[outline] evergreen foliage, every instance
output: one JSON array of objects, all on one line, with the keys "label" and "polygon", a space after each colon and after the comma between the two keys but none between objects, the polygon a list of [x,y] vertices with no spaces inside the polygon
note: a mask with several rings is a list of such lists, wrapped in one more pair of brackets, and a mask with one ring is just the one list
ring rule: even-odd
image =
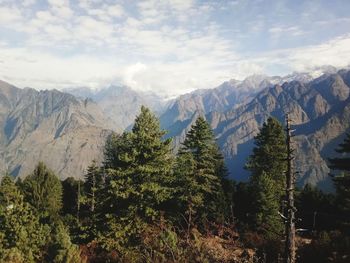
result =
[{"label": "evergreen foliage", "polygon": [[62,188],[63,192],[62,199],[62,213],[65,215],[69,214],[73,216],[76,216],[77,212],[78,194],[78,180],[77,180],[72,177],[69,177],[62,181]]},{"label": "evergreen foliage", "polygon": [[335,224],[334,219],[334,215],[336,215],[337,211],[334,205],[334,194],[327,194],[323,192],[316,187],[309,184],[306,184],[302,190],[296,194],[296,198],[297,216],[300,220],[297,222],[297,226],[303,229],[309,229],[315,231],[330,230],[334,229]]},{"label": "evergreen foliage", "polygon": [[[131,131],[126,131],[120,135],[113,134],[106,140],[104,161],[100,167],[94,160],[88,168],[83,181],[68,178],[62,182],[41,162],[29,176],[22,181],[18,178],[16,185],[9,175],[4,176],[0,184],[0,262],[62,262],[69,263],[94,262],[278,262],[283,248],[281,240],[283,225],[279,211],[283,211],[283,202],[287,153],[285,137],[282,125],[275,118],[268,118],[255,139],[255,147],[245,167],[252,173],[249,182],[236,183],[228,179],[224,159],[216,143],[213,132],[203,117],[199,117],[187,133],[176,157],[172,152],[171,140],[164,139],[165,131],[160,128],[159,120],[146,107],[142,107]],[[300,262],[309,262],[318,253],[317,261],[347,262],[349,247],[349,232],[336,230],[348,230],[347,219],[349,215],[350,139],[350,134],[336,151],[342,154],[341,158],[330,159],[330,168],[343,172],[334,178],[337,192],[335,197],[307,184],[296,196],[297,216],[297,228],[313,229],[309,236],[313,239],[311,243],[301,245],[298,252]],[[341,227],[334,222],[341,219]]]},{"label": "evergreen foliage", "polygon": [[[333,177],[333,181],[335,185],[336,191],[336,202],[340,211],[345,218],[350,218],[350,156],[349,158],[350,150],[350,134],[347,134],[344,142],[339,145],[339,148],[336,149],[337,152],[343,155],[342,157],[329,159],[329,168],[335,170],[342,171],[342,173],[337,175]],[[347,219],[343,224],[347,229],[350,234],[350,224]]]},{"label": "evergreen foliage", "polygon": [[108,193],[108,197],[105,201],[105,206],[108,210],[106,220],[109,227],[108,234],[113,234],[115,239],[137,244],[137,237],[146,224],[154,222],[160,215],[160,211],[165,210],[167,202],[171,199],[173,189],[169,188],[172,171],[173,158],[171,153],[170,140],[163,140],[166,131],[161,130],[158,119],[146,107],[142,107],[140,115],[135,119],[135,123],[131,132],[125,132],[120,136],[113,136],[107,144],[105,165],[108,173],[105,192]]},{"label": "evergreen foliage", "polygon": [[223,183],[227,183],[226,179],[227,173],[222,156],[216,144],[213,133],[209,125],[203,117],[199,117],[186,136],[177,158],[175,172],[176,176],[179,199],[182,203],[182,213],[186,215],[188,219],[188,224],[191,225],[195,218],[202,224],[206,223],[209,219],[211,221],[215,220],[223,222],[225,217],[225,213],[228,209],[228,200],[229,195],[225,196],[223,189]]},{"label": "evergreen foliage", "polygon": [[251,172],[250,182],[251,192],[253,195],[253,221],[258,228],[267,234],[272,236],[282,233],[283,229],[283,221],[278,213],[282,202],[282,198],[284,194],[285,180],[285,173],[287,165],[287,153],[285,133],[281,124],[274,118],[270,117],[263,125],[255,139],[255,146],[252,153],[245,167]]},{"label": "evergreen foliage", "polygon": [[32,206],[36,208],[39,213],[42,217],[50,217],[57,218],[59,214],[62,207],[62,185],[60,181],[54,173],[46,167],[46,166],[43,162],[39,162],[32,174],[28,175],[23,181],[23,189],[25,200],[29,202]]},{"label": "evergreen foliage", "polygon": [[98,167],[96,162],[94,159],[92,163],[87,169],[87,172],[85,176],[84,187],[84,191],[86,198],[86,204],[88,207],[91,214],[94,214],[96,206],[97,198],[97,193],[99,189],[102,185],[102,179],[101,174],[100,167]]},{"label": "evergreen foliage", "polygon": [[39,219],[35,212],[35,209],[23,200],[23,196],[13,181],[9,176],[6,176],[1,180],[0,191],[0,262],[39,262],[43,257],[44,247],[47,241],[49,230],[47,226],[44,226],[39,223]]},{"label": "evergreen foliage", "polygon": [[54,226],[51,236],[50,244],[47,257],[47,262],[62,263],[81,263],[82,261],[80,255],[79,247],[73,244],[72,244],[70,236],[68,231],[61,222]]}]

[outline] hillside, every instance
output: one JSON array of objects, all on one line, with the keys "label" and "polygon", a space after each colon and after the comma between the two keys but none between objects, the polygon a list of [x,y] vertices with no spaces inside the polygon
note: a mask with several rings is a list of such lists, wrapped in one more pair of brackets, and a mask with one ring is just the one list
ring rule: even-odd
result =
[{"label": "hillside", "polygon": [[[173,119],[173,123],[167,127],[175,137],[176,148],[182,140],[186,132],[198,115],[205,115],[214,130],[219,144],[225,156],[226,162],[232,177],[238,180],[247,180],[248,173],[244,169],[244,165],[253,147],[253,139],[263,123],[270,115],[284,122],[285,114],[289,113],[293,121],[295,132],[296,163],[299,174],[298,181],[300,185],[310,183],[329,190],[329,170],[325,162],[333,153],[334,146],[341,141],[349,127],[348,120],[350,111],[349,90],[350,74],[348,70],[342,70],[335,74],[325,74],[313,80],[293,80],[281,84],[267,85],[251,100],[248,95],[244,104],[232,103],[227,111],[222,107],[217,107],[212,110],[204,107],[192,107],[192,103],[182,103],[184,95],[173,105],[186,105]],[[163,116],[170,115],[175,112],[171,107]]]},{"label": "hillside", "polygon": [[106,119],[97,105],[90,100],[80,100],[69,94],[54,90],[37,91],[29,88],[19,89],[5,82],[0,82],[0,142],[1,148],[0,152],[1,168],[10,172],[16,176],[25,176],[32,171],[39,160],[43,161],[62,178],[69,176],[79,177],[92,160],[101,158],[104,142],[110,131],[108,130],[110,121]]}]

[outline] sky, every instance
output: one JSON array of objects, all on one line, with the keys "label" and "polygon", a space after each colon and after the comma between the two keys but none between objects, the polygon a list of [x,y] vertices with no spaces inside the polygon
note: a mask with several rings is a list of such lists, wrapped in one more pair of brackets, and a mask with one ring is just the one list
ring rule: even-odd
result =
[{"label": "sky", "polygon": [[37,89],[59,89],[79,87],[102,88],[112,84],[125,85],[137,90],[152,91],[162,96],[173,96],[197,89],[214,87],[229,79],[241,79],[253,74],[283,75],[297,71],[310,71],[322,65],[332,65],[340,68],[350,65],[350,0],[344,0],[217,0],[206,1],[192,0],[148,0],[142,1],[120,0],[0,0],[0,79],[20,87],[31,87]]}]

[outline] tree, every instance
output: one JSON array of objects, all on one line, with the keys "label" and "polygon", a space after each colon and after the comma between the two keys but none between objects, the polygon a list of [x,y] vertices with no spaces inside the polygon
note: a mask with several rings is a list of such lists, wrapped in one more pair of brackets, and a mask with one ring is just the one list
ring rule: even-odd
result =
[{"label": "tree", "polygon": [[278,214],[280,205],[284,194],[285,182],[285,175],[287,163],[287,154],[286,139],[283,127],[275,118],[270,117],[263,125],[255,139],[255,146],[252,154],[249,158],[246,167],[251,173],[250,181],[251,193],[253,193],[254,207],[254,218],[253,220],[258,228],[269,234],[281,233],[283,229],[283,223],[279,214]]},{"label": "tree", "polygon": [[61,222],[55,226],[52,230],[51,238],[47,258],[47,262],[62,263],[79,263],[83,262],[80,256],[80,251],[78,246],[72,244],[70,236],[68,231]]},{"label": "tree", "polygon": [[9,176],[6,176],[1,180],[0,191],[0,262],[12,262],[16,260],[19,262],[37,262],[41,260],[44,252],[44,247],[47,242],[47,238],[49,235],[49,228],[40,224],[39,221],[39,217],[35,214],[35,210],[27,203],[23,201],[23,196],[13,181]]},{"label": "tree", "polygon": [[23,182],[23,189],[25,200],[29,202],[32,206],[36,208],[39,213],[42,217],[57,217],[62,207],[62,186],[60,181],[52,171],[47,168],[43,162],[39,162],[39,163],[34,170],[33,173],[26,177]]},{"label": "tree", "polygon": [[[343,171],[332,178],[335,185],[336,191],[336,203],[342,215],[346,217],[350,217],[350,156],[349,158],[350,150],[350,134],[347,134],[344,142],[340,144],[336,151],[344,156],[340,158],[333,158],[329,159],[329,168],[333,170]],[[344,222],[343,225],[349,227],[348,223]]]},{"label": "tree", "polygon": [[100,168],[97,165],[96,161],[94,159],[89,167],[88,166],[87,172],[85,176],[84,186],[84,190],[87,200],[87,204],[91,213],[95,213],[96,201],[97,197],[96,197],[98,189],[101,188],[102,184],[102,180]]},{"label": "tree", "polygon": [[[69,177],[62,181],[62,187],[63,193],[62,198],[63,204],[62,208],[62,212],[64,215],[69,214],[73,216],[76,216],[77,212],[78,194],[78,180],[77,180],[72,177]],[[83,184],[83,182],[80,183]]]},{"label": "tree", "polygon": [[334,206],[334,195],[329,193],[329,194],[324,193],[316,187],[309,184],[306,184],[302,190],[298,192],[296,196],[297,218],[299,218],[298,225],[302,228],[306,229],[321,230],[329,230],[334,229],[335,225],[332,217],[331,216],[337,213]]},{"label": "tree", "polygon": [[175,170],[177,181],[179,198],[183,203],[183,209],[188,217],[188,225],[192,224],[194,215],[202,224],[209,220],[218,221],[223,221],[225,213],[227,210],[227,198],[225,197],[222,185],[227,175],[227,171],[224,164],[223,158],[215,141],[214,135],[209,125],[203,117],[199,117],[188,132],[177,157],[177,164]]},{"label": "tree", "polygon": [[118,229],[114,234],[125,236],[135,236],[143,228],[142,225],[154,222],[160,215],[160,211],[167,209],[166,203],[171,197],[172,190],[169,186],[169,181],[171,177],[173,158],[170,146],[171,140],[162,140],[165,133],[160,127],[159,120],[146,107],[142,106],[140,114],[136,117],[134,125],[131,132],[125,132],[120,136],[113,135],[107,142],[105,156],[105,164],[107,176],[105,193],[109,193],[105,200],[106,209],[110,211],[107,215],[109,224],[114,230]]}]

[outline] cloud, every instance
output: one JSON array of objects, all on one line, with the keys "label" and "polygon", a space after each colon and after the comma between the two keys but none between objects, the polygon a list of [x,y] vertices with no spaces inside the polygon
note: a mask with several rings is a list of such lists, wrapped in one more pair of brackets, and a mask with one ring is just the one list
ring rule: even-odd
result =
[{"label": "cloud", "polygon": [[256,73],[269,73],[267,69],[272,66],[288,65],[287,72],[310,70],[318,66],[330,64],[340,67],[347,66],[350,61],[343,58],[350,57],[350,36],[347,36],[336,38],[326,43],[303,48],[285,49],[267,53],[261,56],[244,58],[237,55],[229,61],[222,60],[214,61],[213,59],[217,54],[209,56],[198,56],[191,59],[169,62],[153,62],[119,63],[112,58],[102,58],[91,55],[84,55],[65,58],[61,58],[41,52],[34,52],[30,50],[5,46],[0,46],[0,56],[3,62],[0,71],[1,78],[21,87],[28,86],[44,89],[86,86],[93,88],[103,87],[111,83],[126,84],[136,89],[157,91],[162,96],[173,96],[200,88],[209,88],[214,87],[231,78],[242,79],[247,76]]},{"label": "cloud", "polygon": [[272,36],[273,37],[285,37],[286,35],[291,36],[289,35],[295,36],[299,36],[305,34],[305,32],[298,27],[296,26],[275,26],[270,28],[269,27],[268,31]]},{"label": "cloud", "polygon": [[[113,83],[126,84],[135,89],[152,90],[166,96],[173,96],[199,88],[212,88],[231,78],[241,79],[255,73],[279,74],[297,70],[307,70],[326,64],[332,64],[340,67],[349,64],[350,52],[349,32],[344,33],[339,29],[350,22],[349,17],[324,16],[320,19],[319,15],[320,7],[308,10],[299,16],[294,15],[289,6],[282,3],[265,6],[262,2],[240,1],[151,0],[139,1],[122,1],[84,0],[48,0],[46,5],[41,1],[26,0],[17,2],[0,0],[0,56],[1,60],[0,77],[21,87],[28,86],[36,88],[62,88],[80,86],[87,86],[97,88]],[[329,31],[325,21],[333,21],[331,25],[337,25],[337,30]],[[270,13],[283,14],[283,24],[279,16],[273,17]]]},{"label": "cloud", "polygon": [[309,70],[315,67],[325,65],[332,65],[338,67],[344,67],[350,64],[350,35],[346,35],[344,36],[338,37],[327,42],[319,45],[310,46],[302,48],[297,49],[293,52],[288,55],[288,59],[292,67],[296,70]]},{"label": "cloud", "polygon": [[15,7],[1,7],[0,5],[0,21],[1,25],[3,25],[7,27],[10,27],[11,23],[15,22],[20,20],[22,15],[20,9],[19,9]]}]

